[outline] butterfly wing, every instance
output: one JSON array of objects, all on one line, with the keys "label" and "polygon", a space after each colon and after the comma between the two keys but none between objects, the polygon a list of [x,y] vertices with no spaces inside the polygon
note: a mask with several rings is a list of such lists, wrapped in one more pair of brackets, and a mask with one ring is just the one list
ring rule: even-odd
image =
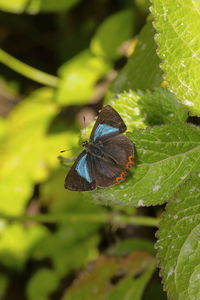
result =
[{"label": "butterfly wing", "polygon": [[96,185],[102,187],[106,187],[114,184],[124,180],[127,174],[127,170],[130,166],[134,164],[133,158],[134,154],[133,145],[129,138],[125,136],[120,134],[121,135],[114,136],[106,140],[102,144],[102,149],[104,154],[102,158],[96,157],[91,155],[92,164],[93,168],[93,175],[96,181]]},{"label": "butterfly wing", "polygon": [[102,148],[105,154],[106,155],[112,157],[115,162],[122,167],[126,169],[127,169],[132,165],[135,163],[133,162],[134,152],[133,145],[129,138],[124,135],[121,134],[116,136],[109,138],[111,139],[105,140],[102,144]]},{"label": "butterfly wing", "polygon": [[97,186],[102,187],[107,187],[117,183],[116,178],[120,177],[121,173],[122,173],[122,169],[115,164],[113,160],[109,159],[109,158],[105,160],[106,159],[96,158],[95,156],[91,156],[93,168],[93,172],[95,180]]},{"label": "butterfly wing", "polygon": [[113,136],[115,136],[126,131],[126,126],[124,122],[120,116],[117,111],[116,111],[109,105],[103,107],[98,117],[94,126],[90,137],[90,141],[96,142],[99,140],[105,140]]},{"label": "butterfly wing", "polygon": [[90,154],[86,153],[85,149],[78,157],[67,175],[65,181],[65,188],[74,191],[86,191],[93,190],[96,188],[96,184],[93,175],[92,168],[92,162]]}]

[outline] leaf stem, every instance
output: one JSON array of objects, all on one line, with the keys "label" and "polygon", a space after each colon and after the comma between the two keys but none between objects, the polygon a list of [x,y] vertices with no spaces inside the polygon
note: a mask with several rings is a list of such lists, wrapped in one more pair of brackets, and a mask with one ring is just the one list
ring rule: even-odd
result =
[{"label": "leaf stem", "polygon": [[138,216],[132,216],[112,214],[100,213],[102,214],[95,214],[93,213],[89,214],[83,213],[85,214],[77,213],[79,214],[67,213],[63,213],[61,214],[46,214],[28,215],[14,216],[10,215],[6,215],[0,214],[0,219],[13,222],[13,221],[18,222],[29,222],[31,221],[45,223],[66,222],[75,223],[79,222],[90,223],[98,223],[103,224],[109,222],[116,225],[129,225],[127,224],[146,226],[153,226],[157,227],[160,219],[150,217]]},{"label": "leaf stem", "polygon": [[0,62],[8,67],[24,76],[29,78],[39,83],[49,86],[53,87],[57,87],[58,85],[59,79],[56,77],[34,68],[24,63],[5,52],[4,50],[0,49]]}]

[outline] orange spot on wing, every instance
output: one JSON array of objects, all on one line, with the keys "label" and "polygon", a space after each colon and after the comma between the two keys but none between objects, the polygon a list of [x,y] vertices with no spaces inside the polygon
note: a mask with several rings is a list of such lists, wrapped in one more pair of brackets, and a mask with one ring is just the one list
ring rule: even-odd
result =
[{"label": "orange spot on wing", "polygon": [[125,166],[126,169],[130,168],[130,166],[134,164],[133,157],[134,156],[128,156],[128,161],[126,165]]},{"label": "orange spot on wing", "polygon": [[[119,176],[115,178],[115,182],[117,182],[117,183],[124,180],[125,178],[126,173],[127,175],[127,171],[123,171]],[[134,163],[132,154],[131,156],[128,156],[128,161],[125,166],[125,169],[129,169],[131,165],[135,164]]]},{"label": "orange spot on wing", "polygon": [[117,183],[124,180],[125,179],[125,175],[128,173],[125,171],[122,172],[122,174],[121,172],[119,176],[115,178],[115,180]]}]

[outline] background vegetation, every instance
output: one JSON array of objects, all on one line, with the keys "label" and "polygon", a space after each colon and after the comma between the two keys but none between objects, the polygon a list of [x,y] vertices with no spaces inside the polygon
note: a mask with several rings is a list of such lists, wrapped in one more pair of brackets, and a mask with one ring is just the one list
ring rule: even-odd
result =
[{"label": "background vegetation", "polygon": [[[8,300],[43,300],[118,299],[145,300],[149,299],[198,300],[200,296],[200,203],[200,133],[199,126],[200,104],[200,4],[198,0],[152,0],[151,4],[148,0],[96,0],[92,1],[76,0],[0,0],[0,162],[0,298]],[[63,186],[65,176],[75,157],[81,151],[80,140],[88,138],[92,124],[82,131],[85,116],[86,125],[90,124],[101,107],[106,103],[110,104],[120,113],[127,125],[129,138],[134,142],[136,163],[125,182],[106,189],[98,189],[94,192],[83,193],[66,191]],[[68,149],[63,158],[59,155],[62,149]]]}]

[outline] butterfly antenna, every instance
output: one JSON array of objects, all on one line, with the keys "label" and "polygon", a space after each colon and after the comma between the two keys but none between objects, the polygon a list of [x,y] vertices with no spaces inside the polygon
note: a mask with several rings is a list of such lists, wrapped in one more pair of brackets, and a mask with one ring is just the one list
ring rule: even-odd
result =
[{"label": "butterfly antenna", "polygon": [[81,137],[82,135],[81,140],[82,138],[83,137],[84,137],[86,133],[86,120],[85,116],[83,116],[83,120],[84,128],[83,126]]}]

